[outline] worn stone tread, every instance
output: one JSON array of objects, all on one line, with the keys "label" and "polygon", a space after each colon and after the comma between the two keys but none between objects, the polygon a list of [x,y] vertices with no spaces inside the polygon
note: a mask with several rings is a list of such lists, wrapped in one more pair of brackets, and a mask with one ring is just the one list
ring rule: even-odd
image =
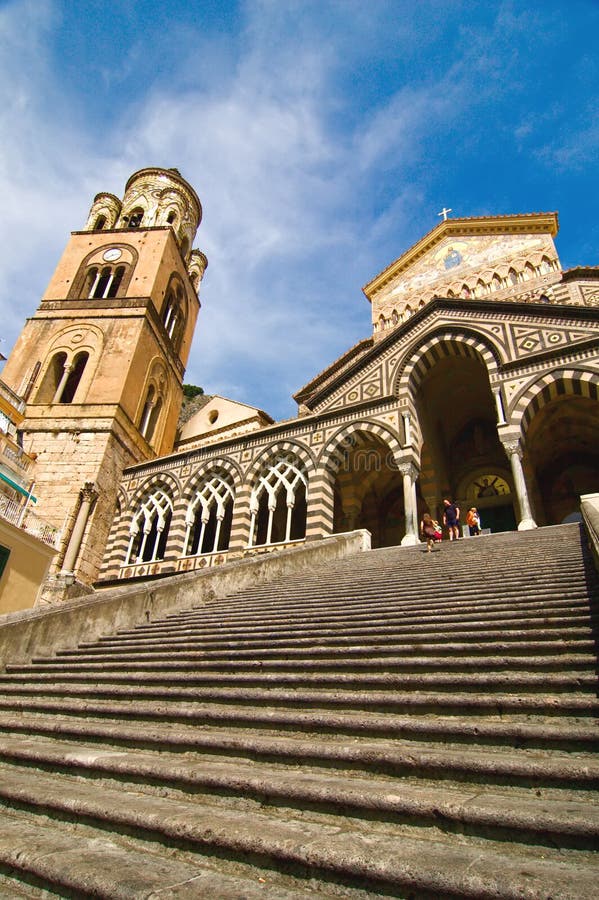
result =
[{"label": "worn stone tread", "polygon": [[[0,833],[0,865],[41,880],[59,890],[74,891],[79,898],[97,897],[115,900],[154,900],[179,897],[193,898],[202,897],[208,900],[264,900],[266,879],[256,874],[254,881],[220,872],[214,862],[199,859],[194,865],[166,853],[148,852],[147,847],[133,848],[100,831],[93,837],[55,827],[5,808]],[[280,900],[314,900],[318,895],[307,889],[294,890],[280,884],[272,884],[277,879],[271,877],[271,884]],[[4,884],[0,884],[0,897],[10,898]],[[14,892],[15,897],[42,895]]]},{"label": "worn stone tread", "polygon": [[[340,820],[336,826],[295,818],[286,811],[285,817],[247,810],[242,815],[193,803],[104,786],[101,792],[91,790],[85,782],[71,780],[68,791],[51,777],[25,772],[20,776],[12,772],[10,780],[0,778],[0,787],[5,803],[36,805],[72,818],[132,828],[141,835],[160,835],[163,841],[195,846],[199,851],[234,852],[275,860],[281,865],[308,866],[313,874],[320,871],[372,883],[438,892],[440,896],[453,895],[475,898],[501,898],[505,900],[551,898],[555,900],[595,900],[597,867],[583,854],[570,863],[558,861],[546,850],[521,849],[513,854],[509,848],[471,846],[462,839],[452,840],[416,839],[353,828],[349,819]],[[110,858],[106,847],[99,853],[105,860]],[[74,869],[80,856],[77,852],[72,854]]]},{"label": "worn stone tread", "polygon": [[[42,742],[26,738],[0,737],[0,758],[18,764],[49,765],[101,774],[111,778],[132,777],[188,790],[215,789],[294,804],[312,803],[331,808],[343,808],[347,814],[375,812],[393,817],[408,817],[435,824],[473,825],[510,832],[510,841],[519,840],[519,834],[537,833],[556,846],[563,840],[578,840],[583,848],[589,845],[599,846],[599,804],[571,799],[540,797],[531,789],[501,794],[495,790],[481,790],[480,785],[447,788],[437,783],[411,785],[402,780],[370,776],[366,778],[348,770],[294,770],[291,774],[285,767],[273,768],[272,764],[214,758],[183,756],[179,754],[103,749],[91,745],[77,746],[64,741]],[[3,775],[11,777],[6,768]]]},{"label": "worn stone tread", "polygon": [[[204,730],[191,727],[146,724],[143,728],[125,723],[88,720],[58,721],[51,717],[38,719],[31,716],[5,722],[3,727],[11,730],[85,740],[94,739],[183,751],[229,752],[237,756],[246,755],[296,764],[303,761],[313,765],[342,765],[399,774],[415,773],[421,777],[470,781],[486,778],[493,783],[516,779],[538,788],[567,785],[575,789],[589,789],[599,786],[599,760],[595,754],[554,752],[550,750],[501,748],[501,752],[493,753],[483,744],[477,747],[446,743],[441,747],[408,741],[341,737],[333,723],[331,736],[319,734],[317,740],[310,734],[259,733],[254,729],[233,731],[226,720],[221,721],[221,729]],[[274,730],[281,726],[276,720],[268,722]],[[406,721],[406,730],[412,726]]]}]

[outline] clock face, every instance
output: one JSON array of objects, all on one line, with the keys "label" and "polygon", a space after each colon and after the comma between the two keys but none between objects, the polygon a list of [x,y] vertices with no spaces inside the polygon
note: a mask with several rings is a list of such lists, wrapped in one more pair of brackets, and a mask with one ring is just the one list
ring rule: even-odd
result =
[{"label": "clock face", "polygon": [[112,248],[105,251],[103,255],[103,259],[107,261],[116,261],[121,257],[122,253],[121,249],[116,248]]}]

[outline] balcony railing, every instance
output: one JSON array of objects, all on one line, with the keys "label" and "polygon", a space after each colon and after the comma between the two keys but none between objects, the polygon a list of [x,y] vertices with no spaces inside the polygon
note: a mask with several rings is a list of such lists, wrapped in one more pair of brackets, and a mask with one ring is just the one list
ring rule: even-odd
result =
[{"label": "balcony railing", "polygon": [[60,530],[42,520],[31,510],[20,503],[0,493],[0,517],[30,534],[51,547],[58,549],[61,535]]},{"label": "balcony railing", "polygon": [[25,401],[16,394],[4,382],[0,380],[0,395],[12,406],[20,413],[24,413],[26,405]]},{"label": "balcony railing", "polygon": [[19,476],[21,476],[30,470],[34,464],[34,459],[27,454],[21,447],[6,434],[0,431],[0,464],[4,464]]}]

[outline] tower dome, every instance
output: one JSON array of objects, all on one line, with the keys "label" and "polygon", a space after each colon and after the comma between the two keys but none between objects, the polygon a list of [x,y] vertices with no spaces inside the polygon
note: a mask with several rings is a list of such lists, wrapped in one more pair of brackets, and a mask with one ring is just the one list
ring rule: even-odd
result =
[{"label": "tower dome", "polygon": [[127,182],[119,218],[116,224],[116,228],[142,228],[168,226],[172,228],[183,258],[188,263],[193,241],[202,217],[202,209],[200,201],[194,190],[176,169],[151,168],[142,169],[133,174]]},{"label": "tower dome", "polygon": [[84,230],[91,231],[111,229],[115,228],[121,211],[121,202],[115,195],[105,192],[101,192],[96,195],[92,204]]}]

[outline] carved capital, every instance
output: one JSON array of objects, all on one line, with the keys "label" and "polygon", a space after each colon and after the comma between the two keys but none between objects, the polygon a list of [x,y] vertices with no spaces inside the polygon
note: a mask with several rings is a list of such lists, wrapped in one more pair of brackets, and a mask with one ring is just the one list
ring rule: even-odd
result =
[{"label": "carved capital", "polygon": [[98,496],[98,492],[94,483],[92,482],[86,482],[81,490],[79,495],[82,503],[86,502],[91,504]]},{"label": "carved capital", "polygon": [[502,440],[502,443],[509,457],[515,454],[521,459],[523,454],[521,446],[519,439],[509,439],[507,440]]},{"label": "carved capital", "polygon": [[409,476],[412,482],[416,480],[419,474],[418,468],[411,462],[397,462],[397,468],[402,476]]}]

